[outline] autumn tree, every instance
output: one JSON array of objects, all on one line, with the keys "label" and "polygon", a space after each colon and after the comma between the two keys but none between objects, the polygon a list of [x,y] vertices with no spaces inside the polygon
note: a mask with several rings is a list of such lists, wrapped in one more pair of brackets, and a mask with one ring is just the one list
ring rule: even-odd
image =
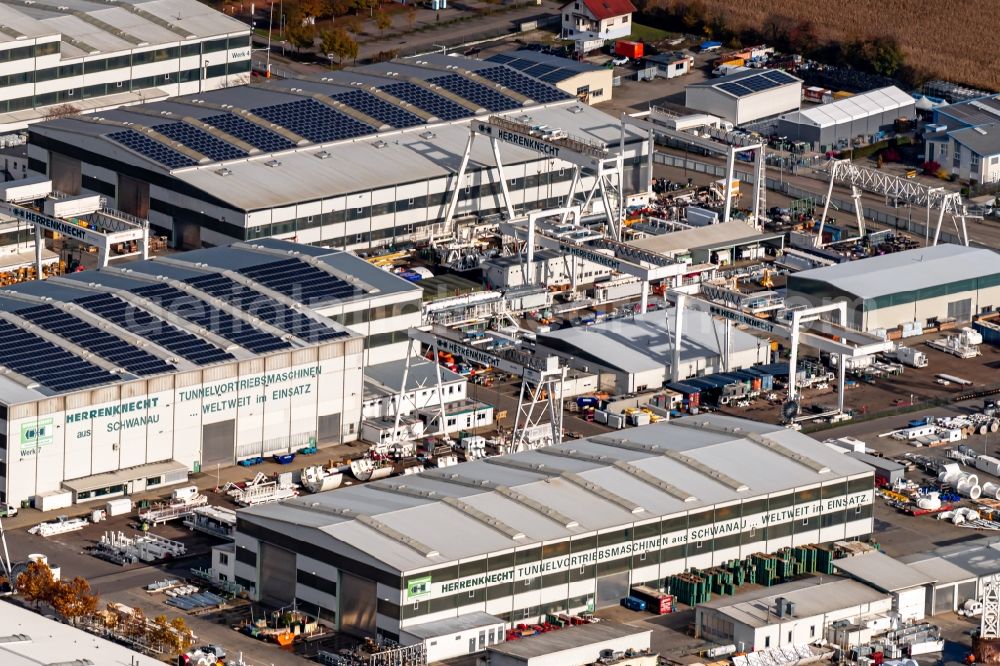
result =
[{"label": "autumn tree", "polygon": [[32,562],[27,566],[26,570],[19,575],[16,581],[18,590],[24,599],[37,605],[43,602],[48,602],[52,601],[53,589],[56,583],[51,570],[47,564],[40,562]]},{"label": "autumn tree", "polygon": [[408,29],[412,30],[414,27],[416,19],[416,8],[412,5],[408,5],[406,12],[406,20]]},{"label": "autumn tree", "polygon": [[192,630],[186,624],[185,619],[179,616],[171,620],[170,624],[181,642],[181,651],[185,651],[194,645],[195,637]]},{"label": "autumn tree", "polygon": [[329,4],[324,0],[296,0],[293,6],[292,14],[296,14],[302,17],[316,18],[325,15],[330,9]]},{"label": "autumn tree", "polygon": [[299,14],[292,18],[295,19],[288,22],[285,35],[290,44],[295,48],[297,52],[304,48],[312,48],[316,34],[315,26],[305,22]]},{"label": "autumn tree", "polygon": [[322,40],[322,48],[326,54],[332,54],[342,63],[345,58],[356,58],[358,51],[358,43],[342,28],[339,27],[331,31],[324,31],[321,36]]},{"label": "autumn tree", "polygon": [[391,20],[387,13],[381,10],[374,14],[376,26],[381,34],[384,34],[385,30],[391,26]]},{"label": "autumn tree", "polygon": [[55,610],[73,625],[81,618],[91,616],[96,612],[98,600],[87,581],[80,577],[76,577],[69,581],[59,581],[54,584],[51,602]]}]

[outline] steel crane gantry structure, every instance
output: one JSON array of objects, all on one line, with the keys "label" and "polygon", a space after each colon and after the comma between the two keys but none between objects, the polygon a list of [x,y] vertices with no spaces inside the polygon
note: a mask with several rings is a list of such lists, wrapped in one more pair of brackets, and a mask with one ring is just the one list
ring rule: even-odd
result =
[{"label": "steel crane gantry structure", "polygon": [[548,415],[548,440],[544,445],[559,446],[562,441],[562,415],[561,402],[567,369],[556,356],[539,357],[514,349],[493,351],[481,349],[451,337],[444,327],[422,326],[408,329],[410,347],[405,361],[401,391],[397,402],[393,435],[399,432],[402,404],[407,392],[406,387],[415,344],[427,346],[433,355],[432,361],[435,365],[439,403],[439,432],[433,434],[446,435],[446,417],[438,353],[443,352],[463,357],[469,361],[496,368],[506,373],[517,375],[522,379],[517,411],[507,452],[512,453],[539,445],[530,441],[531,436],[545,429],[544,416]]},{"label": "steel crane gantry structure", "polygon": [[564,204],[571,207],[579,192],[583,170],[594,173],[594,184],[585,195],[582,208],[586,209],[598,194],[603,201],[610,236],[620,240],[625,213],[624,174],[624,152],[612,154],[607,145],[570,135],[562,129],[525,123],[508,117],[493,115],[486,119],[473,119],[470,123],[470,133],[460,164],[444,220],[445,228],[449,230],[455,214],[475,139],[479,134],[489,139],[494,154],[504,208],[508,219],[513,219],[515,214],[500,152],[500,141],[538,152],[550,158],[562,160],[574,166],[572,183]]},{"label": "steel crane gantry structure", "polygon": [[660,134],[670,139],[687,144],[713,154],[726,157],[726,172],[724,188],[725,201],[722,222],[727,222],[731,219],[732,205],[732,188],[734,180],[737,155],[750,153],[753,157],[753,201],[750,208],[753,212],[753,225],[760,230],[766,212],[765,145],[761,142],[734,145],[703,136],[697,136],[685,131],[672,129],[668,126],[673,117],[664,110],[654,107],[647,113],[648,120],[628,116],[628,123],[656,134]]},{"label": "steel crane gantry structure", "polygon": [[[580,218],[580,206],[533,211],[524,217],[501,223],[499,227],[502,235],[525,243],[524,255],[528,267],[532,266],[536,246],[559,251],[573,261],[578,258],[606,266],[616,272],[636,277],[642,282],[640,310],[646,312],[651,281],[668,280],[672,286],[678,283],[689,264],[674,261],[656,253],[631,246],[612,239],[604,238],[590,240],[583,243],[566,238],[557,238],[537,229],[537,221],[549,218],[556,218],[563,221],[569,218],[578,226]],[[576,288],[575,280],[576,271],[570,270],[572,289]]]},{"label": "steel crane gantry structure", "polygon": [[[831,175],[821,218],[817,242],[821,244],[822,234],[832,197],[834,185],[838,182],[872,193],[877,194],[913,205],[926,207],[927,214],[926,231],[928,238],[932,220],[932,210],[938,211],[932,245],[937,245],[945,214],[950,214],[964,245],[969,245],[966,223],[967,214],[960,193],[947,191],[942,187],[929,187],[913,180],[885,173],[879,170],[855,164],[849,160],[832,159],[823,169]],[[855,197],[855,206],[859,208],[857,214],[863,218],[859,197]]]},{"label": "steel crane gantry structure", "polygon": [[[791,310],[789,323],[783,323],[777,318],[762,318],[735,308],[674,290],[666,292],[675,302],[675,317],[673,331],[673,351],[671,367],[671,381],[682,381],[679,376],[681,344],[683,332],[683,313],[686,306],[726,320],[724,348],[720,350],[725,370],[729,371],[728,349],[729,345],[729,326],[735,324],[744,325],[769,334],[777,334],[790,340],[789,376],[787,402],[797,406],[799,395],[796,379],[799,343],[804,343],[815,349],[838,355],[838,411],[843,413],[844,403],[846,358],[863,356],[891,350],[896,343],[847,327],[846,305],[843,301],[827,305]],[[829,313],[837,315],[840,321],[835,322],[821,317]]]}]

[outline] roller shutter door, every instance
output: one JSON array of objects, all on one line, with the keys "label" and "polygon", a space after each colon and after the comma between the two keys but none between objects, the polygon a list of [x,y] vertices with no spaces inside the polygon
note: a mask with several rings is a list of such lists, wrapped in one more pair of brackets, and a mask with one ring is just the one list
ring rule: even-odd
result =
[{"label": "roller shutter door", "polygon": [[269,543],[261,542],[259,563],[260,571],[261,598],[263,602],[280,607],[292,604],[295,598],[296,580],[296,557],[294,552],[281,548]]},{"label": "roller shutter door", "polygon": [[346,633],[363,636],[374,636],[376,631],[376,610],[377,598],[376,583],[371,580],[345,572],[341,570],[340,592],[338,599],[341,615],[341,631]]}]

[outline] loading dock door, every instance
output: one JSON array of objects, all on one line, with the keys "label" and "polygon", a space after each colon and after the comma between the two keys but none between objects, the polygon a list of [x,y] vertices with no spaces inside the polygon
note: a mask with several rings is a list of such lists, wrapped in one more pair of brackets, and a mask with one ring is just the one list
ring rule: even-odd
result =
[{"label": "loading dock door", "polygon": [[340,575],[341,582],[338,601],[341,615],[341,631],[359,636],[374,636],[376,631],[376,612],[377,594],[376,585],[374,581],[342,571]]},{"label": "loading dock door", "polygon": [[235,464],[235,418],[217,423],[203,425],[202,446],[202,468],[205,469],[212,465],[220,464],[226,466]]},{"label": "loading dock door", "polygon": [[601,608],[619,604],[622,598],[626,597],[629,589],[629,572],[621,572],[621,573],[604,576],[598,579],[596,589],[596,599],[595,608]]},{"label": "loading dock door", "polygon": [[294,600],[296,585],[296,557],[294,552],[281,548],[269,543],[261,542],[260,559],[260,574],[261,598],[264,603],[280,607],[291,605]]}]

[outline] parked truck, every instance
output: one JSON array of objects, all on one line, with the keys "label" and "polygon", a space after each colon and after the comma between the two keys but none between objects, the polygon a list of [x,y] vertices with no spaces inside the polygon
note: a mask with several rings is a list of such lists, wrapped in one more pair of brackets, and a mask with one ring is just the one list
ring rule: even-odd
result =
[{"label": "parked truck", "polygon": [[636,598],[644,602],[646,610],[655,614],[665,614],[673,612],[673,595],[661,592],[653,588],[646,586],[633,586],[630,591],[630,598]]},{"label": "parked truck", "polygon": [[905,365],[917,368],[923,368],[928,366],[928,358],[925,353],[906,346],[898,346],[894,351],[889,353],[888,356]]}]

